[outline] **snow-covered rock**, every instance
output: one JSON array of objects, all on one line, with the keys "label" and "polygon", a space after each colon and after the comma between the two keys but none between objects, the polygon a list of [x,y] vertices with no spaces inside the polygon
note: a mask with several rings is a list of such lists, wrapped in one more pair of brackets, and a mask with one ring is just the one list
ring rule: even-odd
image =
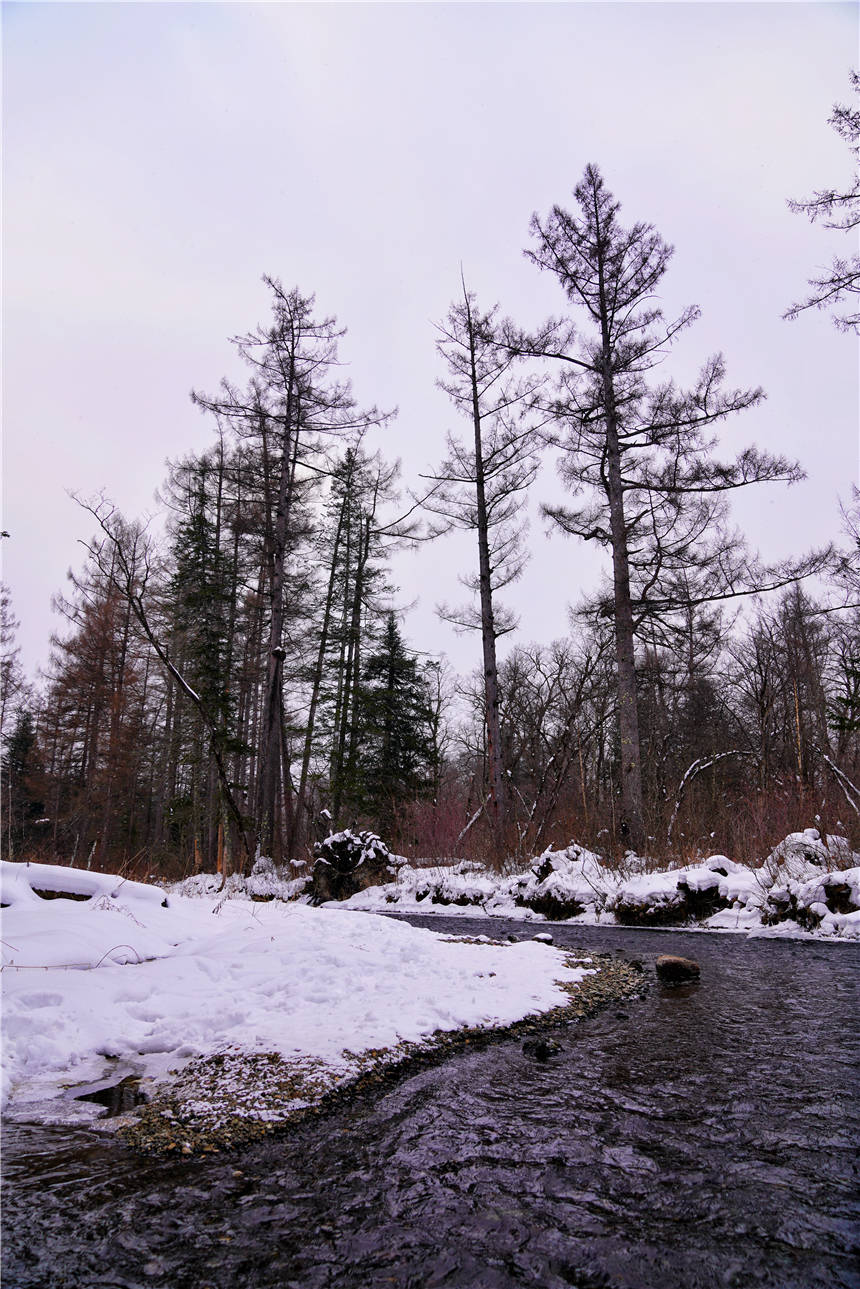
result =
[{"label": "snow-covered rock", "polygon": [[319,904],[334,900],[344,900],[370,886],[382,885],[390,881],[403,861],[393,855],[377,835],[370,832],[355,833],[347,829],[330,835],[314,847],[314,861],[311,877],[311,892],[314,903]]},{"label": "snow-covered rock", "polygon": [[812,828],[790,834],[769,854],[767,865],[786,865],[792,870],[800,864],[826,867],[831,857],[818,829]]},{"label": "snow-covered rock", "polygon": [[821,927],[833,928],[830,933],[837,934],[853,927],[853,922],[842,920],[860,914],[860,866],[845,870],[822,872],[813,865],[805,864],[800,875],[773,883],[762,906],[762,919],[766,926],[791,920],[810,932]]},{"label": "snow-covered rock", "polygon": [[365,890],[348,901],[348,908],[473,915],[534,920],[570,920],[589,923],[655,926],[674,924],[696,928],[773,934],[779,925],[781,934],[817,934],[849,939],[860,934],[860,899],[854,868],[842,868],[853,853],[845,839],[830,837],[825,845],[814,828],[788,836],[758,869],[742,865],[719,853],[682,867],[655,872],[646,860],[628,854],[618,872],[594,853],[573,843],[563,850],[542,852],[523,873],[503,877],[469,861],[421,867],[403,863],[394,882]]},{"label": "snow-covered rock", "polygon": [[534,862],[526,875],[514,879],[509,885],[509,892],[517,906],[527,908],[554,920],[563,920],[590,912],[597,915],[606,905],[609,874],[597,855],[572,842],[565,850],[556,852],[548,849]]}]

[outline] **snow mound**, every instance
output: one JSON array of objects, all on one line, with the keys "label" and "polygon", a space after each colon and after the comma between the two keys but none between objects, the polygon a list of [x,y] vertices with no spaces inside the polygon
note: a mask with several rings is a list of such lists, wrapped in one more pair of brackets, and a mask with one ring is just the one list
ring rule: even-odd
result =
[{"label": "snow mound", "polygon": [[255,901],[296,901],[307,897],[308,877],[290,877],[285,870],[279,869],[269,857],[258,857],[247,877],[237,872],[225,879],[216,874],[201,873],[190,876],[171,886],[170,891],[174,894],[192,898],[224,897],[230,899],[243,899]]},{"label": "snow mound", "polygon": [[533,863],[526,877],[514,879],[510,886],[510,893],[516,905],[528,908],[549,918],[568,918],[580,916],[589,911],[596,915],[604,909],[607,897],[607,872],[598,855],[572,842],[565,850],[557,852],[548,849]]},{"label": "snow mound", "polygon": [[168,900],[163,889],[116,876],[66,866],[2,861],[0,865],[0,903],[8,905],[40,899],[39,893],[83,899],[104,896],[127,903],[167,905]]}]

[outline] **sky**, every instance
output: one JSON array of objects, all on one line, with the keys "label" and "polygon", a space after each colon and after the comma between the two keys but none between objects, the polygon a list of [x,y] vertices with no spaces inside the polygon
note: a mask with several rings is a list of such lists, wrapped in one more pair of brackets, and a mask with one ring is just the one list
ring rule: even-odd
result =
[{"label": "sky", "polygon": [[[93,524],[67,493],[107,493],[129,516],[153,515],[166,461],[209,446],[213,427],[189,399],[191,388],[214,393],[222,376],[242,377],[230,339],[269,317],[265,273],[310,294],[349,331],[340,347],[359,402],[399,411],[374,444],[402,461],[405,488],[443,457],[446,431],[460,427],[437,379],[434,327],[458,293],[460,265],[484,308],[496,302],[526,327],[566,308],[563,295],[523,257],[531,214],[566,204],[587,162],[598,163],[628,222],[652,222],[676,252],[662,292],[668,316],[695,302],[703,313],[659,375],[689,379],[711,352],[724,352],[731,386],[764,386],[768,401],[725,427],[724,454],[750,443],[800,459],[809,476],[801,485],[748,490],[735,517],[767,559],[795,554],[839,536],[839,503],[858,479],[858,348],[820,312],[786,323],[780,316],[845,242],[788,210],[785,199],[850,180],[850,152],[826,123],[834,102],[849,98],[848,70],[859,63],[857,5],[820,3],[604,3],[554,4],[3,4],[3,450],[2,575],[11,590],[23,663],[31,675],[47,661],[50,633],[63,627],[50,602],[82,559]],[[533,491],[530,565],[505,597],[522,621],[505,646],[566,635],[569,609],[599,575],[600,561],[577,541],[545,533],[539,502],[559,499],[561,486],[548,466]],[[479,643],[437,620],[434,605],[458,600],[457,573],[472,571],[472,540],[452,537],[397,557],[395,572],[408,640],[466,672],[479,662]]]}]

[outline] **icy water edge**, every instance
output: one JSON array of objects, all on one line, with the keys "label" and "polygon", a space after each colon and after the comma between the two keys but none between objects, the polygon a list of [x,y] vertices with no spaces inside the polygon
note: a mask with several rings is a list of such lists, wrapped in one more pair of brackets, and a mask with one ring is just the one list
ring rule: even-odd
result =
[{"label": "icy water edge", "polygon": [[[668,991],[655,982],[645,998],[553,1034],[563,1049],[543,1063],[526,1057],[518,1040],[455,1056],[400,1082],[382,1095],[367,1094],[326,1118],[301,1124],[286,1137],[199,1161],[144,1161],[92,1133],[14,1124],[4,1131],[3,1289],[185,1287],[432,1287],[579,1286],[583,1289],[860,1286],[860,1109],[860,1023],[856,997],[860,946],[553,925],[555,943],[621,953],[650,967],[659,952],[677,952],[698,958],[703,973],[700,987]],[[417,923],[460,934],[531,935],[521,923],[409,918]]]}]

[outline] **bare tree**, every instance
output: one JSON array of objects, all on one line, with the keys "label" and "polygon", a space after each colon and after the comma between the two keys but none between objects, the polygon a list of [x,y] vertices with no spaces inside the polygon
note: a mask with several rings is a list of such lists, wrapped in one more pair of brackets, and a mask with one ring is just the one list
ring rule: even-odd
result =
[{"label": "bare tree", "polygon": [[102,497],[89,502],[76,498],[79,504],[95,518],[103,535],[103,540],[95,540],[86,547],[96,565],[123,598],[161,664],[198,712],[209,737],[211,749],[225,803],[235,825],[247,859],[252,860],[253,852],[246,830],[246,822],[235,797],[228,773],[224,753],[224,732],[204,701],[188,682],[171,658],[169,649],[159,637],[152,623],[147,600],[150,580],[153,572],[153,551],[151,541],[143,525],[127,522],[111,503]]},{"label": "bare tree", "polygon": [[[788,201],[792,212],[806,214],[811,222],[819,222],[824,228],[853,234],[855,249],[857,244],[856,230],[860,224],[860,108],[842,104],[835,104],[828,122],[849,147],[855,168],[850,188],[843,191],[833,188],[816,191],[810,199]],[[860,293],[860,252],[856,250],[846,258],[834,256],[829,268],[821,275],[810,279],[811,294],[803,301],[793,304],[783,316],[791,321],[807,309],[846,309],[841,313],[833,312],[833,323],[842,331],[860,331],[860,315],[856,298]],[[853,70],[850,74],[852,91],[860,96],[860,74]]]},{"label": "bare tree", "polygon": [[[195,402],[254,437],[259,447],[264,485],[263,518],[265,537],[261,583],[267,601],[266,677],[259,724],[255,814],[258,822],[259,846],[270,855],[280,850],[277,820],[280,802],[289,815],[294,797],[284,719],[285,626],[288,616],[288,561],[295,544],[299,506],[304,483],[321,469],[327,440],[359,437],[368,427],[388,419],[375,410],[358,412],[348,384],[335,380],[338,341],[344,333],[337,329],[335,318],[315,318],[313,296],[303,296],[296,287],[287,292],[278,280],[266,277],[273,299],[273,322],[235,339],[234,344],[254,374],[247,392],[243,395],[225,382],[217,399],[194,394]],[[287,818],[287,835],[295,835],[294,820]]]},{"label": "bare tree", "polygon": [[[544,222],[535,215],[530,223],[536,246],[525,253],[538,267],[554,273],[571,303],[584,313],[591,330],[580,339],[570,323],[550,321],[533,337],[510,331],[506,339],[509,352],[549,358],[560,364],[561,373],[552,409],[558,422],[557,442],[562,449],[561,474],[574,494],[588,488],[590,499],[575,507],[549,507],[545,512],[567,532],[608,547],[612,560],[612,591],[606,607],[614,619],[617,674],[617,709],[621,759],[622,830],[635,848],[645,839],[634,642],[645,617],[752,591],[759,579],[724,524],[723,493],[755,483],[802,478],[798,466],[750,447],[729,463],[715,459],[713,427],[728,416],[758,404],[762,390],[724,389],[724,362],[718,354],[707,361],[694,388],[680,391],[671,381],[654,386],[646,379],[674,339],[698,318],[694,307],[667,323],[654,297],[673,252],[650,224],[621,225],[618,206],[595,166],[589,164],[574,194],[579,211],[573,215],[556,205]],[[798,575],[795,568],[774,571],[773,586]]]},{"label": "bare tree", "polygon": [[27,686],[20,660],[20,649],[16,643],[16,634],[20,624],[13,612],[10,592],[5,583],[0,582],[0,742],[5,740],[10,730],[15,710],[27,693]]},{"label": "bare tree", "polygon": [[480,630],[482,643],[484,712],[489,786],[488,809],[497,858],[502,861],[506,832],[506,782],[500,734],[497,638],[515,627],[515,619],[498,605],[496,593],[520,575],[526,558],[522,543],[524,525],[519,521],[525,494],[538,471],[538,441],[534,411],[537,380],[514,381],[510,372],[516,357],[498,346],[495,309],[481,314],[474,294],[467,291],[463,282],[463,301],[453,304],[444,322],[438,325],[437,349],[450,374],[438,383],[470,423],[471,434],[467,442],[449,434],[447,458],[427,478],[435,486],[424,506],[439,518],[436,534],[457,527],[477,534],[478,575],[460,579],[477,595],[477,607],[440,607],[439,614],[461,628]]}]

